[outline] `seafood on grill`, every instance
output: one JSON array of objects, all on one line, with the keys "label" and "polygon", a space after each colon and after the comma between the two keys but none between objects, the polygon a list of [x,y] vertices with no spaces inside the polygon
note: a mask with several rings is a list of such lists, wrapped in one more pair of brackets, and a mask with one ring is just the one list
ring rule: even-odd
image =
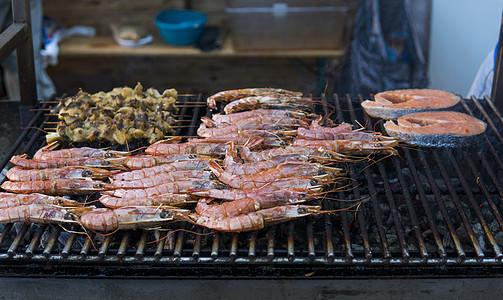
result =
[{"label": "seafood on grill", "polygon": [[215,94],[207,98],[207,106],[210,108],[217,109],[216,102],[228,103],[236,100],[248,97],[257,96],[265,96],[263,95],[282,97],[286,96],[291,97],[301,97],[303,93],[299,92],[289,91],[284,89],[272,88],[247,88],[243,89],[239,89],[222,91]]},{"label": "seafood on grill", "polygon": [[264,109],[282,109],[298,111],[307,113],[311,112],[312,108],[312,99],[308,97],[277,96],[266,95],[264,96],[254,96],[235,100],[227,104],[224,108],[224,112],[227,114],[231,114],[237,112],[261,108]]},{"label": "seafood on grill", "polygon": [[208,155],[190,154],[181,153],[183,154],[159,155],[141,154],[128,157],[125,161],[124,164],[127,168],[132,170],[148,168],[160,165],[183,161],[201,160],[208,159],[215,159]]},{"label": "seafood on grill", "polygon": [[129,156],[129,152],[110,150],[98,149],[89,147],[71,148],[57,150],[53,150],[60,146],[58,141],[55,141],[41,148],[34,154],[33,159],[36,160],[52,160],[63,159],[84,158],[91,157],[112,158],[116,158],[120,157]]},{"label": "seafood on grill", "polygon": [[384,140],[320,140],[300,139],[296,138],[292,145],[295,147],[301,147],[316,150],[322,149],[327,152],[332,154],[357,155],[386,154],[393,155],[397,154],[397,150],[394,147],[398,145],[398,140],[394,139]]},{"label": "seafood on grill", "polygon": [[247,197],[234,200],[229,202],[215,203],[215,200],[210,198],[201,198],[197,203],[195,210],[199,215],[205,215],[215,217],[232,217],[241,214],[245,214],[267,208],[284,205],[295,204],[299,204],[305,202],[314,198],[314,194],[308,194],[304,192],[290,189],[285,190],[280,190],[262,194],[257,194],[252,197]]},{"label": "seafood on grill", "polygon": [[135,207],[126,207],[113,209],[107,208],[95,208],[82,214],[80,217],[80,223],[89,230],[105,232],[114,231],[122,229],[152,228],[162,226],[178,219],[177,215],[188,214],[188,210],[174,208],[167,206],[137,206]]},{"label": "seafood on grill", "polygon": [[276,156],[272,157],[268,160],[264,160],[255,162],[245,163],[238,155],[235,146],[234,142],[231,142],[227,151],[225,157],[223,161],[223,166],[226,172],[230,173],[234,175],[242,175],[253,174],[269,169],[273,168],[277,166],[282,163],[291,162],[308,161],[309,157],[304,155],[294,155],[296,154],[288,155]]},{"label": "seafood on grill", "polygon": [[80,202],[62,197],[52,196],[38,193],[24,194],[9,193],[5,192],[0,192],[0,209],[16,206],[25,205],[35,204],[48,205],[54,205],[66,207],[76,207],[81,206]]},{"label": "seafood on grill", "polygon": [[11,156],[10,162],[17,166],[24,168],[31,169],[40,169],[57,168],[73,166],[98,167],[104,168],[125,169],[123,163],[126,161],[127,157],[117,158],[89,157],[68,158],[52,159],[38,160],[32,159],[28,159],[26,154]]},{"label": "seafood on grill", "polygon": [[219,165],[215,162],[210,162],[210,168],[211,170],[219,180],[233,188],[242,189],[249,189],[261,187],[278,179],[296,177],[301,176],[305,177],[320,178],[327,177],[328,180],[335,180],[337,175],[341,174],[342,169],[325,166],[316,163],[302,162],[297,163],[293,162],[287,163],[283,163],[275,167],[254,174],[240,175],[235,175],[226,171]]},{"label": "seafood on grill", "polygon": [[237,124],[217,123],[206,117],[201,117],[202,122],[197,131],[198,136],[206,139],[190,139],[189,142],[194,143],[224,143],[229,141],[233,141],[241,145],[245,143],[250,137],[257,136],[264,138],[269,146],[273,146],[277,143],[281,142],[283,138],[293,138],[296,134],[296,129],[298,126],[293,125],[271,124]]},{"label": "seafood on grill", "polygon": [[[238,112],[230,114],[212,114],[212,120],[218,123],[236,124],[243,123],[249,123],[252,119],[255,123],[258,119],[260,123],[264,123],[268,120],[275,120],[287,118],[279,121],[283,123],[286,121],[290,123],[295,123],[304,124],[302,120],[307,115],[304,113],[299,111],[276,109],[256,109],[253,110]],[[295,119],[299,121],[290,120]]]},{"label": "seafood on grill", "polygon": [[69,224],[80,225],[79,216],[85,212],[94,209],[91,207],[66,207],[48,204],[27,204],[23,205],[8,207],[0,209],[0,223],[9,223],[22,222],[29,223],[52,224],[56,223],[59,224]]},{"label": "seafood on grill", "polygon": [[252,151],[252,149],[256,147],[263,142],[263,139],[259,137],[251,137],[247,142],[241,149],[241,158],[246,162],[255,162],[271,160],[275,157],[282,156],[288,156],[293,155],[306,156],[312,159],[322,161],[327,161],[333,159],[339,159],[343,158],[343,155],[338,153],[326,151],[322,148],[315,149],[307,147],[298,147],[290,145],[289,146],[272,148],[259,151]]},{"label": "seafood on grill", "polygon": [[[177,160],[170,162],[149,167],[134,168],[134,170],[127,171],[113,174],[108,177],[113,181],[122,181],[120,180],[129,181],[136,180],[152,176],[157,174],[185,170],[202,170],[209,169],[209,161],[215,160],[208,157],[202,158],[200,156],[192,155],[187,155],[195,158],[188,158],[185,160]],[[155,156],[145,155],[143,156],[153,157],[157,158],[163,156]]]},{"label": "seafood on grill", "polygon": [[129,181],[112,181],[111,186],[118,189],[142,189],[152,187],[168,182],[175,182],[180,180],[193,179],[209,180],[216,179],[216,177],[211,171],[199,170],[179,170],[170,172],[158,173],[151,176]]},{"label": "seafood on grill", "polygon": [[451,147],[464,146],[474,142],[476,138],[486,130],[487,124],[476,118],[463,113],[451,111],[439,111],[435,112],[423,112],[406,115],[398,118],[396,125],[393,121],[387,121],[384,125],[386,132],[391,136],[412,145],[431,147]]},{"label": "seafood on grill", "polygon": [[240,125],[229,125],[217,127],[209,128],[202,123],[197,132],[198,136],[207,138],[214,137],[220,137],[224,138],[237,136],[247,138],[254,136],[258,136],[266,138],[271,138],[287,136],[294,136],[297,132],[294,130],[288,130],[289,128],[285,128],[281,126],[277,126],[275,125],[258,127],[255,127],[260,129],[240,129]]},{"label": "seafood on grill", "polygon": [[[252,133],[250,138],[250,134],[239,132],[235,134],[231,134],[224,136],[218,136],[202,138],[192,138],[187,141],[190,143],[194,143],[220,144],[228,148],[228,143],[232,142],[236,145],[243,146],[252,137],[259,137]],[[286,136],[281,133],[262,132],[258,135],[265,135],[270,137],[263,137],[261,142],[260,147],[265,148],[277,147],[286,146],[290,144],[294,137],[295,131],[284,132],[288,135]]]},{"label": "seafood on grill", "polygon": [[180,214],[184,219],[194,224],[211,229],[227,232],[245,232],[263,229],[264,227],[284,222],[298,218],[313,215],[317,215],[323,213],[320,206],[298,205],[284,205],[260,210],[245,214],[241,214],[230,217],[216,217],[205,215],[200,215],[195,213],[187,214]]},{"label": "seafood on grill", "polygon": [[275,191],[288,189],[307,194],[320,193],[323,189],[323,184],[327,184],[331,181],[326,177],[322,178],[298,177],[292,177],[290,178],[282,178],[269,183],[259,188],[243,189],[236,189],[194,188],[188,189],[187,192],[193,195],[210,198],[232,201],[243,198],[254,197],[257,195],[270,193]]},{"label": "seafood on grill", "polygon": [[17,182],[11,181],[6,181],[2,183],[1,188],[7,191],[26,194],[33,193],[41,193],[49,195],[79,195],[88,194],[93,192],[104,191],[113,187],[109,184],[101,181],[82,179],[50,179],[52,180],[38,181],[21,181]]},{"label": "seafood on grill", "polygon": [[166,182],[155,186],[142,189],[117,189],[113,190],[109,189],[102,192],[105,194],[117,197],[128,198],[151,197],[166,194],[175,193],[173,194],[187,193],[191,189],[219,189],[217,190],[228,188],[227,185],[214,180],[188,179],[170,182]]},{"label": "seafood on grill", "polygon": [[211,119],[207,117],[201,117],[202,124],[198,129],[204,129],[208,130],[211,128],[235,128],[238,130],[271,130],[269,131],[288,130],[295,129],[299,127],[308,127],[309,123],[299,118],[288,117],[284,116],[283,117],[264,115],[265,116],[260,116],[244,118],[236,121],[231,124],[224,122],[218,122]]},{"label": "seafood on grill", "polygon": [[164,206],[185,207],[191,204],[197,203],[198,197],[188,194],[179,194],[169,193],[160,195],[148,197],[130,198],[126,198],[118,197],[107,195],[102,195],[99,199],[100,202],[107,207],[112,208],[126,207],[135,206]]},{"label": "seafood on grill", "polygon": [[138,83],[133,90],[131,87],[115,88],[109,92],[100,92],[92,94],[80,91],[75,96],[62,99],[52,112],[58,115],[59,122],[55,132],[49,133],[46,137],[48,143],[58,140],[65,140],[73,142],[109,142],[121,144],[125,144],[129,141],[145,139],[152,143],[174,132],[172,127],[176,122],[172,114],[177,112],[176,102],[178,95],[176,89],[167,89],[162,94],[154,88],[150,88],[144,91],[142,85]]},{"label": "seafood on grill", "polygon": [[41,181],[53,179],[68,179],[72,178],[77,179],[86,179],[84,178],[101,179],[110,176],[117,172],[95,167],[74,167],[76,166],[58,168],[36,169],[27,169],[16,166],[8,170],[6,175],[9,180],[14,181]]},{"label": "seafood on grill", "polygon": [[179,137],[170,139],[162,140],[155,143],[146,148],[145,153],[152,155],[164,155],[189,154],[206,155],[219,157],[224,156],[227,149],[229,145],[222,143],[192,143],[188,142],[184,143],[179,143],[180,139]]},{"label": "seafood on grill", "polygon": [[362,106],[366,113],[373,117],[385,119],[395,119],[404,115],[425,111],[429,111],[445,109],[456,105],[460,100],[459,96],[446,91],[431,89],[407,89],[403,90],[398,90],[386,91],[376,94],[374,98],[376,101],[367,100],[362,102]]},{"label": "seafood on grill", "polygon": [[380,133],[371,131],[371,132],[362,130],[363,128],[353,130],[351,125],[347,123],[342,123],[337,125],[334,127],[321,126],[320,122],[322,117],[316,118],[318,119],[313,120],[309,128],[301,128],[303,127],[297,129],[297,138],[304,139],[327,140],[394,140],[394,138],[384,136]]}]

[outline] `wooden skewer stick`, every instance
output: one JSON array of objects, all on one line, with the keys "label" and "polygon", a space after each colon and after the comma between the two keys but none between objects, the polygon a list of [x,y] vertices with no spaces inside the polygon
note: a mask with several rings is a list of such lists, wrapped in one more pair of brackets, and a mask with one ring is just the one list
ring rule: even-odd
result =
[{"label": "wooden skewer stick", "polygon": [[48,108],[41,108],[37,109],[31,109],[29,110],[33,112],[38,111],[49,111],[52,109]]},{"label": "wooden skewer stick", "polygon": [[198,96],[198,94],[178,94],[179,97],[193,97]]},{"label": "wooden skewer stick", "polygon": [[176,120],[176,122],[192,122],[192,120],[186,119],[179,119],[181,120]]},{"label": "wooden skewer stick", "polygon": [[177,105],[178,108],[184,108],[184,107],[188,108],[192,108],[203,107],[200,105]]},{"label": "wooden skewer stick", "polygon": [[[204,101],[179,101],[176,103],[184,104],[198,104],[205,105],[208,103]],[[178,107],[179,104],[177,104]]]},{"label": "wooden skewer stick", "polygon": [[176,126],[171,126],[171,128],[183,128],[181,129],[186,128],[197,128],[200,126],[196,125],[178,125],[180,126],[174,125]]},{"label": "wooden skewer stick", "polygon": [[175,136],[167,136],[163,137],[166,138],[166,139],[179,137],[184,138],[195,138],[198,136],[194,136],[190,135],[191,136],[185,135],[177,135]]}]

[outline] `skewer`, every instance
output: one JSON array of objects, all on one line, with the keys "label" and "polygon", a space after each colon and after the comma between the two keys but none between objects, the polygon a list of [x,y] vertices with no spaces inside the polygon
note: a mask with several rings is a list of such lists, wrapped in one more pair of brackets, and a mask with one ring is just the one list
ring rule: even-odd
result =
[{"label": "skewer", "polygon": [[[194,116],[190,115],[179,115],[173,114],[173,117],[178,118],[176,117],[183,118],[191,118]],[[53,113],[47,113],[44,115],[49,116],[59,116],[59,114]],[[182,120],[185,121],[187,120]]]},{"label": "skewer", "polygon": [[[175,125],[173,126],[169,126],[173,129],[184,128],[197,128],[200,126],[196,125],[181,125],[179,126]],[[43,128],[45,131],[50,130],[57,130],[57,128],[46,127],[48,128]],[[56,122],[47,122],[44,124],[59,124]]]},{"label": "skewer", "polygon": [[200,105],[177,105],[177,108],[181,108],[185,107],[188,108],[192,108],[203,107]]},{"label": "skewer", "polygon": [[[204,101],[176,101],[179,103],[186,104],[198,104],[205,105],[208,103]],[[176,105],[179,106],[178,104]]]},{"label": "skewer", "polygon": [[[47,121],[45,122],[44,123],[44,124],[51,125],[58,125],[63,123],[59,121]],[[176,122],[192,122],[192,120],[176,120]],[[173,125],[170,127],[179,127],[181,126],[179,125]],[[181,127],[190,127],[187,125],[183,125]],[[194,126],[192,127],[196,127],[198,126]]]},{"label": "skewer", "polygon": [[[205,101],[184,101],[178,100],[174,102],[176,103],[180,103],[193,104],[202,104],[206,105],[208,103]],[[47,101],[39,101],[39,103],[44,104],[58,104],[61,102],[59,101],[45,100]]]},{"label": "skewer", "polygon": [[[202,105],[195,105],[191,104],[189,105],[176,105],[177,108],[181,108],[185,107],[189,108],[202,107]],[[50,108],[42,108],[38,109],[32,109],[29,111],[49,111],[52,109]],[[195,103],[197,102],[192,102]],[[201,104],[203,104],[202,102]]]},{"label": "skewer", "polygon": [[[197,138],[197,136],[189,135],[178,135],[174,136],[164,136],[165,139],[180,137],[181,138]],[[48,132],[46,133],[56,133],[56,131],[48,131],[52,129],[53,128],[44,128],[43,130]]]}]

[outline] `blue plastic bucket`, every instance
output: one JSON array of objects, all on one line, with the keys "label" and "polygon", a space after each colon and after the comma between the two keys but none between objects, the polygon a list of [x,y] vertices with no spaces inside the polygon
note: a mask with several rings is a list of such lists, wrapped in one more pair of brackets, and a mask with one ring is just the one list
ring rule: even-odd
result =
[{"label": "blue plastic bucket", "polygon": [[204,14],[199,12],[188,10],[169,9],[161,12],[156,17],[154,21],[164,41],[169,44],[179,46],[187,46],[196,43],[201,36],[204,30],[204,25],[207,21],[207,16]]}]

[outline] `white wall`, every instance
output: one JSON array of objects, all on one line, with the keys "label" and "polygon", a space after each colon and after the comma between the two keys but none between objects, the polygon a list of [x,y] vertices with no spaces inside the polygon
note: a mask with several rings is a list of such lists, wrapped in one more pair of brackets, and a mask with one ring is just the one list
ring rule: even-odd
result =
[{"label": "white wall", "polygon": [[454,92],[466,96],[480,65],[489,52],[494,49],[498,40],[503,8],[503,0],[433,0],[430,40],[430,57],[428,71],[429,87]]}]

